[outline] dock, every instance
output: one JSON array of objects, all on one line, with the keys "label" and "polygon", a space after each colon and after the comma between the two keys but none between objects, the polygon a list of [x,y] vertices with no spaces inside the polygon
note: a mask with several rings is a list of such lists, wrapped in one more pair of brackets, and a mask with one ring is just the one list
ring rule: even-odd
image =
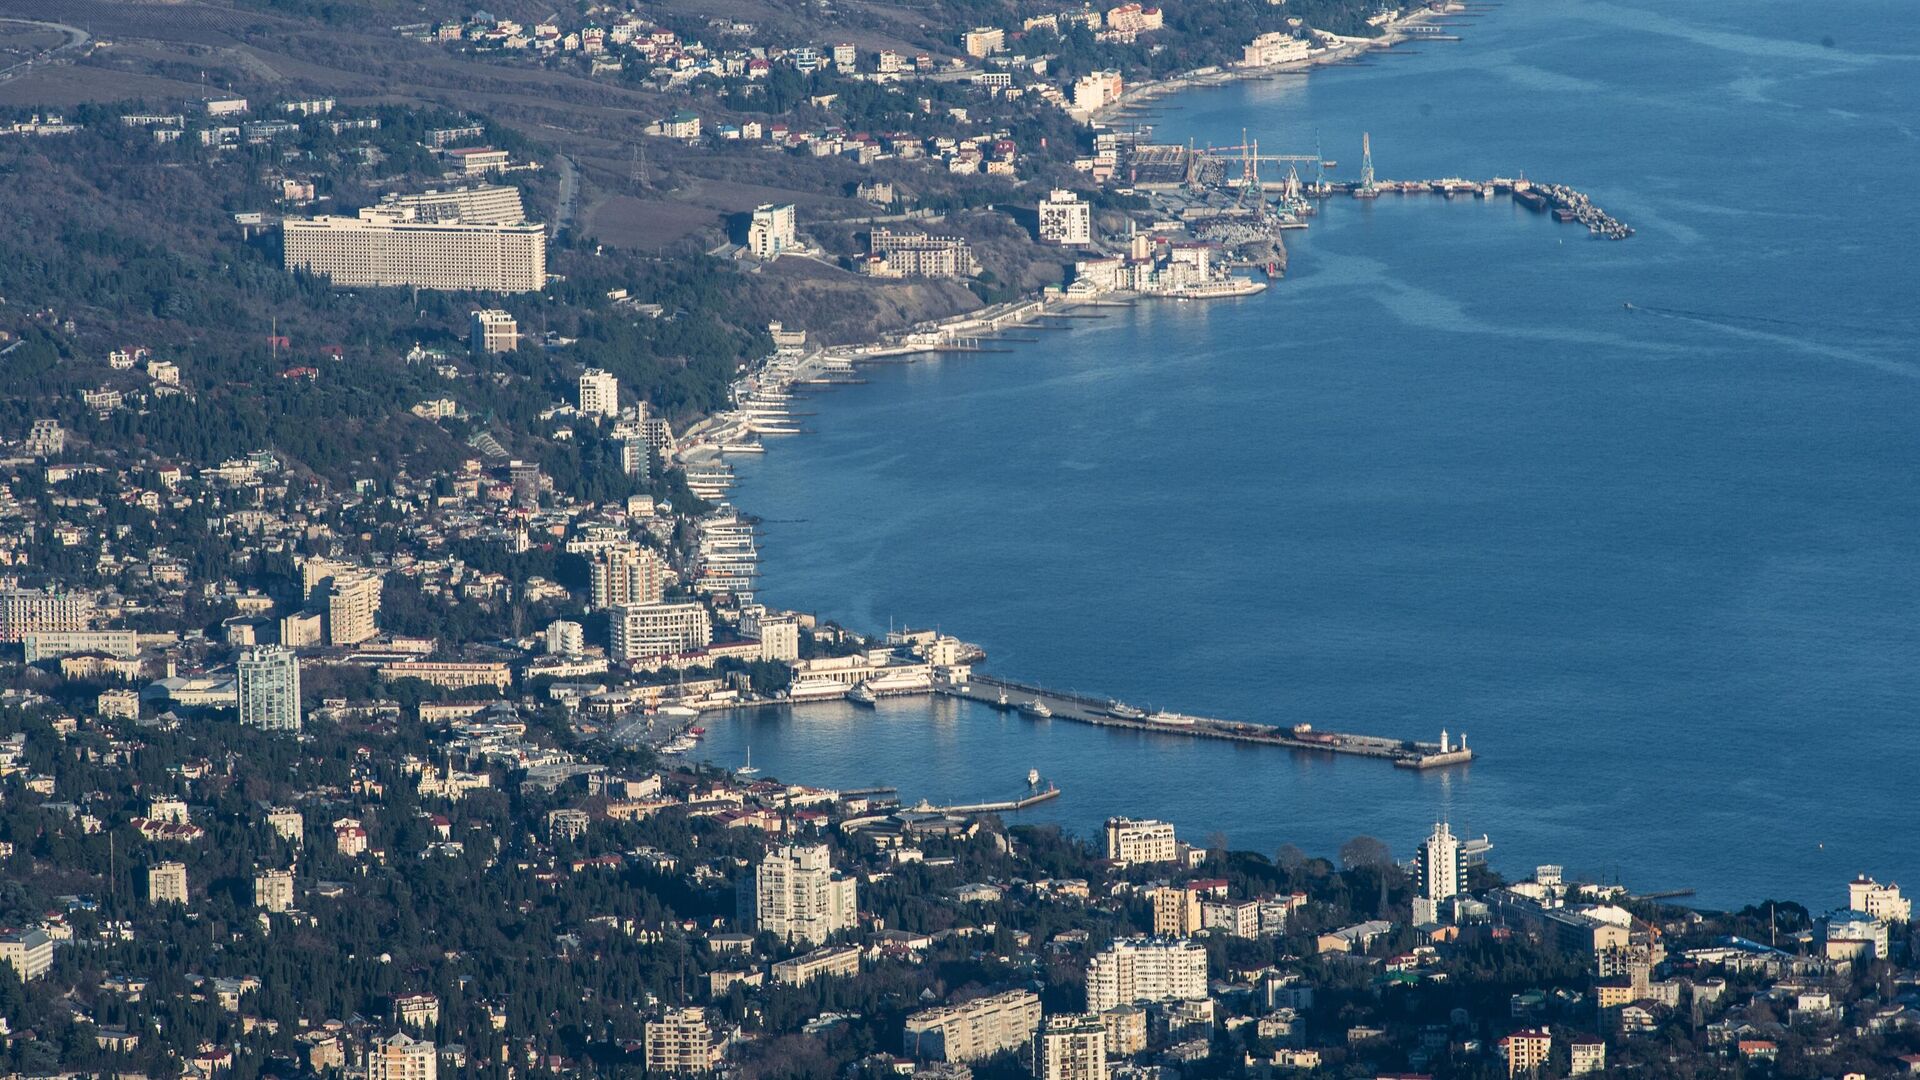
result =
[{"label": "dock", "polygon": [[943,687],[943,692],[997,707],[1015,708],[1037,701],[1045,705],[1054,719],[1141,732],[1279,747],[1297,751],[1358,756],[1389,761],[1398,768],[1423,770],[1471,763],[1475,756],[1462,734],[1456,743],[1444,730],[1439,741],[1431,742],[1316,730],[1306,723],[1287,727],[1170,713],[1121,713],[1112,701],[980,675],[976,671],[966,685]]},{"label": "dock", "polygon": [[935,806],[924,800],[909,809],[916,812],[960,815],[1019,811],[1059,797],[1061,792],[1057,785],[1050,784],[1047,788],[1020,799],[947,806]]}]

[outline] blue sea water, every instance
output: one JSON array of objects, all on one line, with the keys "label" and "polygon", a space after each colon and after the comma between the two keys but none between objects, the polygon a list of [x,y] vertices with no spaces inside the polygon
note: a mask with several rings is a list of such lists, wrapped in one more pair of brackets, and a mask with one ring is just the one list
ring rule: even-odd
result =
[{"label": "blue sea water", "polygon": [[1270,152],[1325,152],[1351,178],[1367,130],[1381,177],[1524,175],[1574,184],[1640,232],[1614,244],[1496,199],[1334,200],[1291,244],[1288,280],[1246,301],[1144,305],[998,352],[871,370],[869,383],[809,400],[811,434],[739,466],[738,505],[765,518],[762,598],[873,630],[932,623],[988,649],[992,671],[1180,711],[1425,738],[1463,731],[1482,758],[1470,767],[1416,775],[1377,764],[1096,730],[943,701],[771,710],[713,724],[702,754],[790,779],[840,785],[887,782],[936,800],[1007,796],[1035,766],[1066,794],[1029,815],[1091,834],[1108,814],[1165,817],[1195,841],[1221,831],[1233,846],[1268,851],[1287,841],[1327,855],[1353,834],[1379,835],[1404,856],[1437,818],[1495,840],[1494,865],[1520,874],[1545,861],[1647,890],[1692,887],[1709,906],[1778,897],[1835,907],[1857,871],[1920,884],[1920,259],[1911,203],[1920,172],[1920,28],[1905,0],[1845,4],[1516,0],[1454,25],[1465,41],[1413,45],[1354,67],[1181,94],[1155,119],[1160,140],[1238,143],[1243,126]]}]

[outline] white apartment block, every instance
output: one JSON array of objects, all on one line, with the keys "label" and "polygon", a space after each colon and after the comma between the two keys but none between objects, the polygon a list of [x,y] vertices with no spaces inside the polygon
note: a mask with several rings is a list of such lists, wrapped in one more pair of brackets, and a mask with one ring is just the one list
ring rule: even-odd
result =
[{"label": "white apartment block", "polygon": [[1056,1014],[1048,1017],[1033,1041],[1032,1073],[1036,1080],[1107,1080],[1106,1026],[1100,1016],[1092,1014]]},{"label": "white apartment block", "polygon": [[53,959],[54,945],[52,939],[44,930],[32,928],[24,930],[13,930],[0,933],[0,961],[13,967],[17,976],[24,982],[41,977],[49,970]]},{"label": "white apartment block", "polygon": [[861,950],[858,946],[825,947],[772,965],[770,971],[775,984],[803,986],[821,978],[851,978],[859,974]]},{"label": "white apartment block", "polygon": [[299,662],[292,650],[279,646],[258,646],[245,650],[237,664],[237,685],[239,718],[241,723],[268,731],[297,732],[301,727],[301,691]]},{"label": "white apartment block", "polygon": [[1902,897],[1898,884],[1881,885],[1873,879],[1862,875],[1849,883],[1849,908],[1885,921],[1904,923],[1911,920],[1911,899]]},{"label": "white apartment block", "polygon": [[367,1056],[367,1080],[437,1080],[437,1052],[433,1042],[416,1039],[402,1032],[375,1041]]},{"label": "white apartment block", "polygon": [[1086,245],[1092,242],[1091,206],[1070,190],[1056,189],[1038,204],[1039,234],[1042,241],[1067,246]]},{"label": "white apartment block", "polygon": [[663,597],[664,585],[664,564],[658,553],[653,549],[634,544],[619,544],[599,553],[590,561],[590,591],[592,606],[597,609],[625,605],[647,605],[660,603]]},{"label": "white apartment block", "polygon": [[708,646],[712,641],[711,618],[705,606],[696,602],[615,605],[609,609],[609,621],[611,652],[616,663],[625,663],[686,652]]},{"label": "white apartment block", "polygon": [[966,1063],[985,1059],[1001,1052],[1019,1049],[1031,1042],[1043,1018],[1040,999],[1031,991],[1015,990],[951,1005],[927,1009],[910,1015],[905,1022],[903,1053],[916,1059]]},{"label": "white apartment block", "polygon": [[963,34],[962,43],[965,52],[970,56],[976,58],[984,58],[1005,49],[1005,33],[1003,29],[995,27],[975,27]]},{"label": "white apartment block", "polygon": [[793,204],[763,204],[753,211],[748,234],[748,248],[757,259],[774,260],[783,252],[797,246],[796,210]]},{"label": "white apartment block", "polygon": [[423,222],[410,216],[412,212],[366,208],[357,217],[327,216],[283,221],[284,268],[326,276],[334,287],[406,287],[515,293],[540,291],[546,284],[546,233],[543,225],[470,223],[461,221]]},{"label": "white apartment block", "polygon": [[294,907],[294,877],[291,870],[270,869],[256,873],[253,882],[254,905],[268,912],[278,913],[290,910]]},{"label": "white apartment block", "polygon": [[773,849],[761,860],[753,876],[751,897],[742,892],[742,906],[758,930],[776,935],[786,941],[821,945],[834,933],[855,927],[858,917],[856,884],[852,879],[835,876],[829,849],[824,845],[805,846],[789,845]]},{"label": "white apartment block", "polygon": [[0,642],[20,643],[28,633],[76,633],[89,629],[93,613],[93,598],[76,593],[52,592],[31,589],[12,588],[0,590]]},{"label": "white apartment block", "polygon": [[720,1061],[722,1049],[716,1041],[704,1011],[696,1007],[668,1009],[662,1016],[646,1023],[644,1033],[644,1053],[646,1072],[676,1075],[709,1073]]},{"label": "white apartment block", "polygon": [[375,618],[380,606],[382,579],[375,573],[347,573],[333,575],[328,595],[327,626],[329,644],[337,646],[357,644],[374,636],[378,632]]},{"label": "white apartment block", "polygon": [[475,310],[471,313],[470,334],[470,347],[476,352],[491,354],[514,351],[518,348],[520,337],[516,319],[507,311],[495,309]]},{"label": "white apartment block", "polygon": [[497,184],[479,184],[445,189],[432,189],[418,194],[391,194],[383,197],[379,206],[399,211],[411,211],[415,219],[424,222],[458,221],[473,224],[519,224],[526,221],[520,189],[514,186]]},{"label": "white apartment block", "polygon": [[554,656],[577,656],[583,654],[585,647],[584,628],[580,623],[566,620],[558,620],[548,625],[543,633],[545,653]]},{"label": "white apartment block", "polygon": [[591,368],[582,373],[578,381],[578,410],[583,414],[600,417],[617,417],[619,412],[618,379],[603,369]]},{"label": "white apartment block", "polygon": [[1183,939],[1133,938],[1118,940],[1093,957],[1086,974],[1087,1009],[1094,1012],[1143,1001],[1186,1000],[1205,999],[1208,995],[1206,951],[1196,942]]},{"label": "white apartment block", "polygon": [[172,903],[184,905],[188,903],[188,891],[187,872],[184,864],[177,862],[163,862],[149,867],[147,873],[148,903],[155,905]]},{"label": "white apartment block", "polygon": [[1135,820],[1121,817],[1109,819],[1106,824],[1106,853],[1108,860],[1121,865],[1175,861],[1178,855],[1173,826],[1169,823],[1153,820]]}]

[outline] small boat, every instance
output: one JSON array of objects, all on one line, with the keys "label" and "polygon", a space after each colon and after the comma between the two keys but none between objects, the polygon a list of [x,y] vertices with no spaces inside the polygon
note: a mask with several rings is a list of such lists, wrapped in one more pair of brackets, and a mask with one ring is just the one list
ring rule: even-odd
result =
[{"label": "small boat", "polygon": [[705,728],[699,727],[693,727],[688,729],[687,733],[697,738],[702,737],[707,733]]},{"label": "small boat", "polygon": [[751,747],[746,747],[746,763],[734,771],[737,775],[750,776],[756,775],[761,771],[751,763]]},{"label": "small boat", "polygon": [[1037,769],[1030,769],[1027,775],[1027,781],[1030,787],[1037,787],[1041,777]]},{"label": "small boat", "polygon": [[1042,701],[1036,698],[1021,705],[1018,709],[1026,715],[1037,718],[1050,718],[1053,714],[1052,710]]},{"label": "small boat", "polygon": [[1106,711],[1108,715],[1120,719],[1135,720],[1146,719],[1147,713],[1143,710],[1126,704],[1117,700],[1110,700]]},{"label": "small boat", "polygon": [[849,689],[845,695],[848,700],[859,705],[874,706],[877,700],[876,694],[863,682]]},{"label": "small boat", "polygon": [[994,704],[994,707],[1003,711],[1012,707],[1007,695],[1003,688],[999,694],[997,700]]}]

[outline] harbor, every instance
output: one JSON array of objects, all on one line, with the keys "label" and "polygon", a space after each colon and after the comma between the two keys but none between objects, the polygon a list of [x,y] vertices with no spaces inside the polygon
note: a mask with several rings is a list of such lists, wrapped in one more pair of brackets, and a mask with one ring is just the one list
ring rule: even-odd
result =
[{"label": "harbor", "polygon": [[1435,742],[1315,730],[1307,723],[1285,727],[1165,712],[1150,712],[1112,700],[1043,688],[1014,681],[973,674],[965,684],[942,687],[943,692],[1005,710],[1011,709],[1038,720],[1058,720],[1158,734],[1280,747],[1298,751],[1349,755],[1391,761],[1398,768],[1421,770],[1468,764],[1475,758],[1462,733],[1457,740],[1445,730]]}]

